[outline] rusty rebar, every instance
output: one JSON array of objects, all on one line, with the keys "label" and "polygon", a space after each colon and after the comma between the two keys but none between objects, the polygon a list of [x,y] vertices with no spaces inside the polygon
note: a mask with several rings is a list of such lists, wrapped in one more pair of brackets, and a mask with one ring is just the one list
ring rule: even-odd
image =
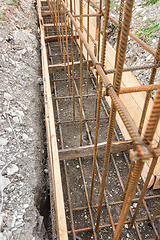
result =
[{"label": "rusty rebar", "polygon": [[[99,62],[100,52],[100,42],[101,26],[101,16],[97,17],[97,22],[98,20],[97,26],[98,24],[98,29],[95,30],[98,31],[98,40],[97,55],[97,59]],[[95,102],[95,117],[96,115],[97,106],[98,98],[97,100],[98,96],[98,91],[97,91],[99,76],[97,71],[96,76],[96,87],[95,91],[96,89]],[[99,13],[103,12],[102,11],[102,0],[98,1],[100,2],[100,6]],[[105,28],[106,26],[104,28],[106,32],[106,28]],[[108,0],[106,2],[107,5]],[[97,33],[95,34],[97,35]],[[95,37],[97,38],[97,36]]]},{"label": "rusty rebar", "polygon": [[[116,50],[115,63],[114,68],[116,69],[117,64],[118,50],[119,50],[120,38],[122,26],[122,20],[124,5],[124,0],[121,0],[120,4],[120,8],[119,21],[118,29],[117,40]],[[115,82],[115,75],[114,73],[113,82],[113,86]]]},{"label": "rusty rebar", "polygon": [[152,218],[153,222],[155,220],[160,209],[160,201],[155,212]]},{"label": "rusty rebar", "polygon": [[[148,121],[144,136],[144,142],[149,145],[153,139],[153,137],[155,133],[159,120],[160,116],[160,86],[159,86],[154,102],[151,114],[150,115],[149,121]],[[147,177],[144,184],[140,197],[132,219],[131,225],[132,227],[134,223],[140,207],[142,202],[148,185],[151,178],[152,174],[157,162],[158,158],[156,155],[153,159],[147,175]]]},{"label": "rusty rebar", "polygon": [[125,199],[126,194],[130,181],[132,172],[134,165],[134,161],[131,161],[131,162],[128,174],[126,184],[125,186],[123,198]]},{"label": "rusty rebar", "polygon": [[[99,88],[98,95],[98,101],[97,108],[96,119],[97,117],[96,124],[95,142],[94,149],[93,159],[92,176],[91,191],[90,202],[92,206],[93,198],[94,183],[95,175],[95,170],[97,154],[97,150],[98,138],[99,131],[100,113],[101,106],[102,90],[102,79],[100,78]],[[104,26],[103,39],[102,47],[101,60],[101,66],[104,67],[106,52],[106,46],[107,34],[108,20],[110,4],[110,0],[108,0],[106,1],[105,12]]]},{"label": "rusty rebar", "polygon": [[[145,119],[149,103],[149,102],[151,95],[151,91],[148,91],[147,94],[145,101],[143,110],[139,126],[139,130],[138,130],[140,134],[141,134]],[[160,58],[160,37],[159,40],[156,53],[155,59],[154,63],[157,64],[159,62]],[[153,68],[152,71],[150,79],[149,84],[153,84],[154,83],[155,75],[156,77],[157,68]]]},{"label": "rusty rebar", "polygon": [[[73,120],[75,120],[75,100],[74,95],[75,97],[74,88],[74,49],[73,34],[73,25],[71,20],[71,30],[70,28],[71,34],[71,43],[72,51],[71,49],[72,53],[72,89],[73,103]],[[72,0],[70,0],[70,11],[72,15]],[[67,8],[66,10],[68,10]]]},{"label": "rusty rebar", "polygon": [[[144,162],[140,161],[136,161],[132,177],[131,176],[130,184],[127,191],[126,196],[124,203],[119,220],[119,223],[116,229],[115,235],[114,236],[114,240],[118,239],[121,233],[125,219],[126,219],[132,199],[134,196],[135,191],[139,180],[140,175],[144,165]],[[158,123],[160,116],[160,87],[159,87],[155,98],[151,114],[146,128],[143,141],[147,144],[150,144],[153,139]],[[132,219],[131,226],[134,222],[137,215],[142,202],[151,176],[155,166],[157,160],[155,156],[153,163],[152,161],[152,163],[149,171],[139,199],[134,215]]]},{"label": "rusty rebar", "polygon": [[[130,25],[134,0],[127,0],[125,6],[124,14],[124,18],[122,26],[122,32],[120,42],[119,50],[117,60],[117,66],[115,74],[115,91],[119,96],[119,91],[120,87],[122,74],[124,62],[125,60],[125,52],[126,54],[128,36]],[[97,222],[96,226],[97,232],[99,229],[100,219],[102,208],[103,197],[106,180],[109,162],[110,158],[111,146],[113,140],[114,128],[116,117],[116,109],[112,99],[109,123],[109,124],[107,136],[107,143],[105,152],[103,169],[102,176],[102,182],[100,190],[99,203],[99,205],[97,215]],[[112,90],[111,89],[110,87],[108,91]]]},{"label": "rusty rebar", "polygon": [[[69,89],[69,94],[71,97],[71,84],[70,73],[69,58],[68,43],[68,37],[67,24],[66,24],[65,25],[65,29],[66,37],[66,44],[67,56],[67,60],[68,74]],[[66,22],[67,21],[66,16],[66,11],[65,9],[65,24]]]},{"label": "rusty rebar", "polygon": [[[87,0],[87,15],[88,13],[87,22],[87,42],[89,45],[89,6],[90,0]],[[87,51],[87,95],[88,93],[89,78],[89,64],[88,59],[89,61],[89,55]]]},{"label": "rusty rebar", "polygon": [[89,196],[88,195],[86,183],[83,170],[82,165],[81,158],[79,158],[79,163],[81,171],[83,181],[84,185],[84,189],[85,189],[86,196],[88,207],[90,213],[90,217],[92,226],[93,233],[94,235],[94,239],[97,240],[97,234],[96,234],[94,221],[92,211],[89,200]]},{"label": "rusty rebar", "polygon": [[[63,25],[62,18],[62,11],[60,11],[61,21],[61,27],[62,35],[63,49],[64,65],[65,73],[66,75],[66,62],[65,49],[64,37],[64,33],[62,23]],[[61,0],[60,5],[60,9],[62,5],[62,0]],[[67,35],[66,36],[67,38]]]},{"label": "rusty rebar", "polygon": [[70,18],[72,23],[74,24],[75,28],[83,42],[85,47],[87,50],[95,67],[103,81],[104,86],[107,87],[108,91],[108,93],[114,103],[114,104],[122,119],[130,135],[133,140],[135,146],[138,153],[142,158],[146,158],[146,156],[150,156],[148,149],[145,147],[137,132],[136,128],[132,122],[131,118],[130,118],[128,113],[125,109],[121,101],[118,97],[117,95],[105,74],[102,68],[98,62],[90,47],[85,39],[85,38],[79,29],[79,28],[76,22],[72,16],[72,15],[63,1],[64,8],[68,11],[68,15]]},{"label": "rusty rebar", "polygon": [[59,11],[60,13],[59,7],[58,0],[56,0],[57,4],[57,17],[58,31],[57,36],[58,34],[59,41],[59,45],[61,56],[61,60],[63,64],[62,48],[62,39],[60,38],[62,38],[61,34],[60,25],[60,18],[59,13],[60,15]]},{"label": "rusty rebar", "polygon": [[[83,88],[83,42],[80,38],[80,146],[82,146],[82,104]],[[83,32],[83,16],[82,18],[83,14],[83,0],[80,0],[80,31]]]},{"label": "rusty rebar", "polygon": [[134,87],[124,88],[120,88],[120,90],[119,94],[134,93],[136,92],[147,91],[157,90],[160,85],[160,84],[152,84],[150,85],[145,85]]}]

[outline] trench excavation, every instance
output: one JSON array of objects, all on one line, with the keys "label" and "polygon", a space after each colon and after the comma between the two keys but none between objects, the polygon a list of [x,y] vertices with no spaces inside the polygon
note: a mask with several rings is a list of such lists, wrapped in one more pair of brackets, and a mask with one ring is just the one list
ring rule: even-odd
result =
[{"label": "trench excavation", "polygon": [[[160,52],[160,43],[156,52],[147,46],[147,50],[155,56],[155,62],[151,65],[143,68],[152,68],[151,84],[142,89],[140,85],[134,88],[121,87],[122,72],[126,71],[123,67],[127,42],[129,31],[129,26],[132,10],[133,0],[127,0],[124,12],[123,24],[119,30],[119,48],[117,48],[116,67],[112,69],[106,61],[106,52],[110,50],[106,45],[109,8],[110,1],[106,1],[105,13],[102,9],[102,0],[99,7],[91,1],[74,3],[75,1],[66,2],[60,1],[38,1],[38,10],[41,33],[41,42],[45,111],[48,146],[48,152],[50,160],[51,180],[54,191],[54,201],[51,197],[51,206],[55,202],[57,233],[57,239],[160,239],[160,215],[158,215],[160,196],[160,190],[147,189],[148,183],[152,188],[158,176],[153,176],[154,168],[160,155],[158,146],[151,145],[152,140],[159,120],[160,103],[159,96],[160,89],[159,84],[153,84],[154,75],[159,66]],[[143,123],[143,118],[138,129],[133,122],[126,109],[119,98],[125,91],[129,93],[143,91],[150,91],[158,88],[156,97],[147,122]],[[99,19],[96,36],[96,41],[92,35],[90,19]],[[153,158],[152,163],[146,173],[146,180],[142,179],[142,170],[149,158]],[[117,110],[125,127],[120,126],[115,116]],[[103,16],[103,38],[100,29]],[[124,133],[126,130],[129,134],[128,140]],[[143,112],[144,119],[148,103]],[[97,7],[97,13],[91,6]],[[121,1],[121,10],[123,7],[123,1]],[[131,71],[138,68],[127,69]],[[139,136],[142,130],[142,138]]]}]

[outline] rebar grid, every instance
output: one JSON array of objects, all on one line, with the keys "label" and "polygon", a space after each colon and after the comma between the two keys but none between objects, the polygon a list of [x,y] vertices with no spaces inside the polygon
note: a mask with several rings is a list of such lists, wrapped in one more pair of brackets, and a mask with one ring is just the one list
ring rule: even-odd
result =
[{"label": "rebar grid", "polygon": [[[73,208],[72,203],[69,184],[69,180],[67,172],[67,166],[64,159],[64,164],[69,204],[69,209],[71,220],[71,229],[73,230],[67,232],[72,234],[74,239],[76,239],[76,233],[78,233],[92,230],[93,232],[94,239],[97,239],[99,229],[101,229],[112,226],[114,234],[114,239],[119,239],[124,224],[129,223],[133,224],[133,219],[126,220],[129,210],[132,219],[133,213],[131,206],[132,202],[135,201],[134,194],[138,185],[139,178],[144,164],[143,160],[150,157],[150,149],[147,148],[145,144],[152,141],[153,137],[159,118],[159,95],[157,95],[153,111],[153,115],[149,121],[145,136],[142,142],[129,116],[123,106],[117,95],[127,93],[142,91],[149,91],[154,89],[158,89],[158,94],[160,91],[159,85],[136,87],[128,89],[121,89],[120,86],[127,43],[127,40],[129,32],[129,24],[131,16],[133,1],[129,0],[126,1],[126,10],[124,10],[124,22],[121,30],[121,23],[119,29],[121,33],[121,41],[118,37],[117,44],[117,60],[115,64],[115,72],[114,82],[115,90],[108,80],[104,71],[105,45],[102,49],[102,60],[100,65],[89,46],[89,24],[87,28],[87,39],[84,38],[83,33],[83,2],[80,0],[80,28],[77,20],[75,22],[72,7],[72,0],[67,4],[71,7],[69,12],[66,2],[56,0],[56,2],[50,1],[52,5],[51,11],[55,8],[58,16],[57,18],[51,13],[51,20],[57,20],[54,24],[57,28],[58,41],[60,46],[60,53],[65,59],[67,54],[68,78],[56,79],[55,74],[53,76],[54,92],[58,117],[58,123],[61,141],[61,145],[63,150],[63,137],[61,124],[80,122],[80,146],[82,146],[82,124],[84,121],[90,144],[93,144],[92,136],[90,132],[90,128],[87,122],[91,120],[86,118],[82,102],[83,97],[89,97],[89,93],[88,88],[90,79],[95,88],[99,90],[97,109],[96,123],[95,148],[93,160],[92,187],[90,202],[85,177],[83,170],[83,164],[81,158],[79,158],[79,164],[84,186],[88,206]],[[109,202],[105,191],[106,179],[110,155],[111,145],[114,132],[119,142],[119,138],[115,130],[115,118],[117,109],[133,141],[138,160],[135,160],[135,166],[132,174],[132,169],[130,169],[127,183],[125,188],[117,166],[116,161],[112,154],[111,158],[123,192],[125,197],[124,201],[114,202]],[[106,118],[110,117],[110,119],[105,156],[107,165],[104,168],[102,175],[97,160],[97,155],[96,150],[98,141],[99,127],[100,118],[101,104],[106,114]],[[72,67],[72,87],[69,81],[69,96],[58,96],[56,84],[61,81],[68,81],[70,77],[69,61],[69,49],[68,38],[65,42],[62,24],[62,10],[65,14],[65,24],[68,16],[69,21],[68,22],[71,35]],[[147,217],[142,218],[138,217],[135,222],[135,226],[139,240],[142,239],[138,224],[140,222],[150,220],[156,238],[152,239],[159,239],[159,235],[154,222],[155,218],[159,220],[160,216],[156,216],[159,209],[159,204],[157,210],[152,218],[146,203],[146,199],[154,199],[158,196],[144,197],[145,190],[142,194],[141,200],[147,213]],[[75,221],[72,212],[88,208],[89,210],[91,222],[91,227],[79,229],[75,229]],[[62,121],[60,118],[59,105],[59,100],[64,98],[69,99],[73,102],[73,120],[67,121]],[[73,27],[75,29],[80,38],[80,77],[76,78],[74,75],[74,56]],[[92,205],[93,197],[93,191],[95,172],[95,166],[98,173],[99,181],[101,185],[100,190],[100,200],[98,205]],[[107,93],[112,99],[111,113],[108,115],[103,99],[101,103],[102,94],[102,84],[106,87]],[[112,214],[109,207],[120,203],[123,204],[122,211],[118,222],[114,222]],[[109,215],[110,223],[106,224],[100,225],[100,219],[102,206],[106,206]],[[94,78],[89,72],[88,62],[89,56],[93,63],[99,77],[100,77],[100,81],[94,82]],[[82,45],[84,45],[87,51],[87,77],[83,78],[82,64],[83,58],[83,50]],[[75,105],[76,98],[77,96],[80,107],[80,120],[76,120]],[[98,208],[97,222],[95,227],[94,217],[92,212],[94,208]],[[83,82],[85,78],[87,79],[87,94],[83,94]],[[48,47],[51,61],[53,64],[53,58],[51,51],[50,43],[48,43]],[[152,68],[155,74],[158,62],[156,54],[156,60]],[[78,87],[76,81],[80,78],[81,80],[80,88]],[[104,15],[104,19],[108,17],[107,7]],[[123,153],[128,165],[129,162],[125,153]],[[122,16],[123,1],[121,1],[121,14]],[[153,173],[154,167],[151,168],[149,175]],[[76,13],[75,2],[74,0],[74,14]],[[100,38],[98,38],[98,45],[100,45]],[[68,28],[65,28],[67,37]],[[93,1],[88,1],[88,6]],[[103,204],[103,197],[104,195],[105,204]],[[76,97],[73,91],[76,91],[77,95]],[[89,9],[87,17],[89,18]],[[108,0],[105,5],[109,4]],[[102,17],[97,15],[94,17]],[[104,36],[104,38],[104,44],[106,41]],[[151,151],[154,151],[151,146]],[[139,193],[140,195],[140,189],[138,188]],[[159,52],[159,46],[157,50]],[[71,91],[73,95],[71,97]],[[145,67],[150,68],[151,66]],[[107,26],[105,32],[107,31]]]}]

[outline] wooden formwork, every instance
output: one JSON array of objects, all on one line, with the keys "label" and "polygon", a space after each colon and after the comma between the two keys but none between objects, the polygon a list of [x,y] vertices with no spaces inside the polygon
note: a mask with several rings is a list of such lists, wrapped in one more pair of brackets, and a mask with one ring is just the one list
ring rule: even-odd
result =
[{"label": "wooden formwork", "polygon": [[[45,107],[45,112],[47,135],[51,168],[52,173],[51,173],[55,196],[55,204],[57,220],[57,230],[58,238],[63,240],[68,239],[68,234],[66,220],[62,187],[59,161],[69,158],[88,156],[92,155],[94,150],[94,146],[87,147],[87,146],[74,149],[60,150],[58,152],[54,117],[50,83],[49,76],[50,73],[60,71],[64,68],[64,64],[54,65],[48,65],[47,58],[46,43],[51,42],[58,41],[58,36],[45,36],[44,28],[50,26],[54,27],[54,23],[44,24],[43,17],[50,16],[52,15],[50,11],[42,12],[41,9],[41,2],[46,2],[44,1],[38,0],[38,10],[41,33],[41,42],[42,64],[44,91]],[[145,92],[138,92],[134,93],[122,94],[119,97],[130,116],[138,132],[139,124],[143,108],[143,104],[145,100],[146,94]],[[98,19],[97,13],[90,5],[89,12],[93,17],[89,17],[90,32],[89,45],[92,52],[97,54],[98,38],[97,34],[98,30],[97,17]],[[112,142],[112,151],[115,151],[117,144],[119,151],[125,151],[133,148],[132,140],[120,115],[117,112],[116,118],[117,122],[125,140],[125,141],[117,143]],[[106,50],[105,65],[104,69],[114,69],[115,59],[116,52],[107,41]],[[126,88],[137,86],[141,86],[140,84],[131,72],[123,72],[121,87]],[[155,190],[160,187],[160,159],[159,159],[153,173],[148,187],[152,186]],[[149,105],[144,123],[143,134],[145,133],[146,128],[153,106],[154,100],[150,99]],[[151,162],[150,160],[145,162],[142,173],[143,179],[145,182]],[[78,1],[75,6],[74,12],[76,24],[80,29],[80,22],[78,19],[80,6]],[[159,142],[160,132],[160,122],[154,135],[152,147],[156,147],[155,143]],[[89,66],[96,77],[95,65],[92,69],[93,62],[89,57]],[[104,147],[107,143],[102,143],[98,145],[98,147],[100,153],[105,151]],[[84,0],[83,5],[83,15],[87,14],[87,4]],[[111,84],[113,83],[113,73],[108,73],[107,77]],[[107,96],[104,98],[111,107],[111,98]],[[103,39],[102,34],[100,36],[100,51],[101,53]],[[83,21],[83,25],[87,30],[87,16]],[[80,36],[74,36],[79,46],[80,46]],[[87,58],[87,50],[84,46],[83,53],[86,60]],[[74,62],[75,69],[80,67],[80,62]],[[68,8],[70,7],[70,1],[64,1]],[[83,31],[84,38],[87,39],[87,32]],[[87,62],[83,61],[83,68]],[[74,24],[73,28],[76,33],[76,31]],[[123,68],[128,68],[125,64]],[[48,5],[51,3],[48,0]],[[70,62],[70,67],[73,65]]]}]

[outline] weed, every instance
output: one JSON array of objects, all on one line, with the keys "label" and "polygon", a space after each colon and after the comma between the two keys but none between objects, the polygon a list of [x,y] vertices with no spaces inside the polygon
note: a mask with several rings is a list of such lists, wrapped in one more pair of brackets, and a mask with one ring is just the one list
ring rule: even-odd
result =
[{"label": "weed", "polygon": [[6,12],[4,11],[2,11],[0,16],[0,20],[4,21],[7,20],[5,16]]},{"label": "weed", "polygon": [[19,0],[13,0],[14,4],[17,6],[21,5],[20,4]]},{"label": "weed", "polygon": [[[150,27],[146,26],[140,29],[142,30],[138,33],[136,35],[142,39],[143,40],[149,41],[148,40],[158,37],[157,36],[157,34],[155,33],[159,28],[159,23],[157,24],[154,24],[154,25]],[[155,23],[155,21],[152,21],[153,24],[153,22]]]},{"label": "weed", "polygon": [[120,6],[115,0],[111,0],[110,3],[110,8],[113,9],[111,8],[116,8],[117,10],[121,7]]},{"label": "weed", "polygon": [[151,5],[150,4],[152,5],[158,2],[158,0],[149,0],[147,5]]}]

